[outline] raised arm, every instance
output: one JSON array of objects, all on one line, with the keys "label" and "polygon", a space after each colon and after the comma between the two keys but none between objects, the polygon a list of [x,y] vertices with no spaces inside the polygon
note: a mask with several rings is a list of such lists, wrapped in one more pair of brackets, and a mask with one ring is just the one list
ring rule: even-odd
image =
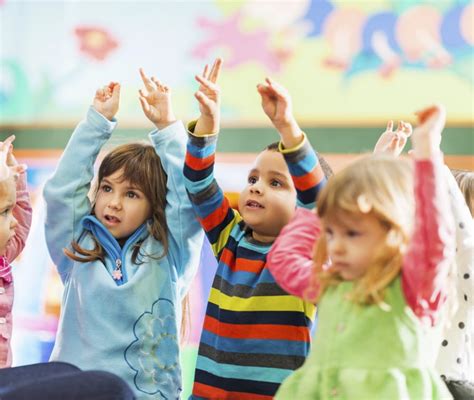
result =
[{"label": "raised arm", "polygon": [[72,240],[78,240],[82,229],[80,222],[83,217],[91,212],[91,206],[88,196],[91,182],[93,178],[94,164],[101,148],[108,139],[116,125],[115,115],[118,110],[120,91],[120,86],[114,82],[101,89],[97,90],[93,105],[89,109],[85,120],[76,127],[60,159],[54,174],[46,183],[44,189],[44,195],[46,206],[45,236],[50,255],[58,270],[63,282],[67,280],[73,261],[64,255],[63,248],[69,248]]},{"label": "raised arm", "polygon": [[186,137],[186,132],[181,121],[177,121],[172,108],[170,88],[154,77],[149,78],[141,68],[140,73],[146,90],[139,90],[139,99],[145,115],[157,128],[148,135],[161,161],[162,166],[167,175],[167,202],[165,211],[170,241],[169,252],[174,260],[178,275],[188,283],[192,280],[197,270],[203,238],[203,232],[199,224],[194,217],[194,211],[186,193],[182,168],[185,155]]},{"label": "raised arm", "polygon": [[10,263],[16,258],[17,258],[24,248],[30,230],[32,218],[32,210],[29,193],[27,189],[26,172],[22,172],[18,176],[16,183],[16,203],[13,210],[13,214],[18,223],[15,229],[15,235],[9,243],[7,247],[5,256]]},{"label": "raised arm", "polygon": [[298,208],[293,218],[282,230],[273,245],[267,257],[267,266],[277,282],[285,291],[291,294],[310,301],[316,297],[317,288],[313,287],[312,281],[313,257],[313,252],[316,240],[320,237],[321,229],[319,219],[315,212],[302,208]]},{"label": "raised arm", "polygon": [[188,141],[184,169],[185,183],[187,191],[193,205],[197,218],[207,235],[215,256],[219,258],[233,227],[242,220],[240,214],[231,208],[221,189],[214,178],[214,167],[216,146],[218,135],[220,119],[220,89],[217,82],[222,63],[222,59],[217,59],[210,70],[206,65],[202,76],[197,75],[196,80],[201,84],[195,96],[198,101],[201,114],[198,120],[188,124]]},{"label": "raised arm", "polygon": [[0,143],[0,180],[14,178],[16,182],[16,202],[12,212],[14,217],[17,221],[13,238],[9,241],[3,255],[4,255],[10,264],[21,252],[24,248],[27,237],[30,229],[32,216],[32,209],[26,183],[26,165],[18,163],[13,154],[13,142],[16,136],[12,135]]},{"label": "raised arm", "polygon": [[404,260],[402,271],[402,287],[408,304],[418,317],[427,317],[434,323],[439,309],[446,297],[444,286],[449,269],[454,257],[454,228],[452,214],[450,209],[445,180],[443,174],[442,155],[440,151],[441,132],[445,122],[445,112],[442,106],[434,106],[419,112],[420,125],[414,130],[412,137],[413,153],[415,158],[414,185],[416,206],[415,213],[415,224],[410,246]]},{"label": "raised arm", "polygon": [[315,205],[315,200],[319,192],[326,183],[327,180],[317,156],[304,134],[297,123],[293,115],[291,98],[288,92],[283,86],[267,77],[265,83],[257,84],[257,89],[261,97],[262,108],[278,132],[281,138],[279,149],[286,161],[297,192],[298,207],[313,208]]}]

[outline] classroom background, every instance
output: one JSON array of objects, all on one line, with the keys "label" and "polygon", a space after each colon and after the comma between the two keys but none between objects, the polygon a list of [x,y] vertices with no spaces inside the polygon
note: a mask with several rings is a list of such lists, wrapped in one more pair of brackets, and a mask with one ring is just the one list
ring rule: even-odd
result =
[{"label": "classroom background", "polygon": [[[414,121],[413,110],[434,102],[446,104],[448,121],[442,144],[448,166],[474,170],[473,91],[474,2],[461,0],[424,1],[420,0],[323,0],[171,1],[147,0],[125,1],[48,1],[0,0],[0,140],[15,133],[15,154],[29,166],[28,181],[34,208],[32,229],[24,252],[14,265],[15,293],[13,347],[14,365],[47,361],[54,342],[63,288],[44,244],[42,186],[51,173],[76,124],[83,118],[97,88],[111,81],[121,82],[122,90],[119,124],[108,147],[130,140],[144,139],[152,127],[143,115],[138,101],[139,67],[172,87],[174,108],[178,117],[187,122],[199,114],[193,94],[198,87],[193,76],[217,56],[225,58],[221,78],[223,118],[217,157],[217,179],[235,205],[254,155],[277,138],[261,109],[256,85],[268,75],[285,85],[292,95],[295,115],[314,146],[336,170],[361,153],[370,151],[389,119]],[[186,396],[190,389],[204,310],[216,265],[212,255],[204,248],[199,272],[191,290],[192,326],[183,354]]]}]

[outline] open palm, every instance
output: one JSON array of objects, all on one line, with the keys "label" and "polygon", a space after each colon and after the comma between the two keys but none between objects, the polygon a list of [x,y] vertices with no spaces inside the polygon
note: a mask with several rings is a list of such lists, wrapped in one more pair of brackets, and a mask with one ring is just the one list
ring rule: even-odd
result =
[{"label": "open palm", "polygon": [[168,123],[175,120],[174,114],[172,110],[171,97],[171,91],[168,86],[162,84],[159,80],[154,77],[148,78],[142,69],[140,69],[140,75],[145,86],[146,92],[141,89],[139,91],[139,99],[143,110],[147,118],[156,125]]}]

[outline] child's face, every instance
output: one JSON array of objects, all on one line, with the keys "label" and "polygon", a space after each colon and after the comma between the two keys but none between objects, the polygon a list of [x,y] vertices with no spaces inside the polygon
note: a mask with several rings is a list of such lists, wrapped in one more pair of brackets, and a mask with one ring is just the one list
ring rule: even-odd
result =
[{"label": "child's face", "polygon": [[15,228],[17,225],[17,221],[13,215],[13,211],[16,201],[16,187],[13,178],[11,178],[1,183],[0,184],[0,255],[4,255],[9,242],[13,237],[15,233]]},{"label": "child's face", "polygon": [[95,205],[95,214],[98,219],[111,233],[117,239],[121,239],[129,237],[133,232],[151,216],[151,208],[150,203],[142,191],[135,186],[131,185],[128,180],[122,180],[123,171],[121,169],[102,179],[97,193]]},{"label": "child's face", "polygon": [[383,227],[379,220],[371,214],[355,214],[342,211],[337,211],[337,217],[332,216],[323,219],[322,223],[327,242],[327,249],[331,262],[331,268],[341,276],[345,280],[356,280],[362,277],[373,261],[375,255],[385,244],[387,229]]},{"label": "child's face", "polygon": [[245,222],[253,231],[253,237],[258,240],[264,242],[270,242],[274,240],[281,230],[290,220],[294,214],[296,203],[296,191],[292,179],[285,161],[283,157],[279,152],[274,151],[264,150],[257,158],[253,167],[248,176],[248,184],[241,193],[239,200],[239,209]]}]

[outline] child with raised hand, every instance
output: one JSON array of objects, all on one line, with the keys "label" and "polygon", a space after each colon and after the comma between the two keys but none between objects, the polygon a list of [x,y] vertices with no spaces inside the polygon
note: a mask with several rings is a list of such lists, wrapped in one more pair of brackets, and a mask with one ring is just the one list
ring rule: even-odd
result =
[{"label": "child with raised hand", "polygon": [[73,363],[84,370],[97,369],[113,372],[125,380],[140,399],[155,398],[178,399],[181,391],[181,372],[179,360],[179,337],[182,300],[197,269],[203,235],[185,191],[182,174],[186,137],[183,125],[173,116],[169,89],[154,78],[150,79],[140,70],[146,91],[140,91],[140,101],[145,115],[157,128],[149,134],[151,144],[131,143],[116,147],[105,156],[98,170],[97,187],[90,203],[88,194],[94,171],[93,167],[99,152],[116,126],[115,116],[119,107],[120,85],[113,82],[98,91],[84,121],[77,126],[61,158],[54,174],[45,185],[44,194],[47,206],[46,237],[49,251],[65,286],[57,338],[51,359]]},{"label": "child with raised hand", "polygon": [[315,306],[288,294],[280,288],[266,266],[267,254],[280,230],[291,218],[297,205],[312,208],[318,191],[326,181],[315,154],[292,115],[290,98],[285,89],[270,79],[258,86],[263,109],[281,136],[280,144],[269,147],[258,155],[248,176],[248,181],[239,198],[239,211],[232,209],[213,176],[214,158],[220,122],[220,90],[217,82],[222,62],[219,58],[210,70],[207,65],[202,76],[195,76],[200,86],[195,96],[199,102],[201,114],[198,120],[188,125],[189,137],[184,171],[186,186],[198,218],[207,235],[219,264],[211,289],[198,354],[192,398],[272,399],[282,380],[302,365],[309,351],[311,322],[314,316]]},{"label": "child with raised hand", "polygon": [[472,282],[474,275],[474,221],[466,199],[470,199],[464,190],[467,185],[463,187],[464,180],[458,181],[459,175],[453,174],[446,166],[444,172],[448,184],[451,207],[455,219],[456,237],[456,248],[455,267],[452,271],[451,277],[453,298],[449,299],[448,307],[443,316],[443,326],[438,339],[439,351],[435,365],[437,372],[441,374],[455,400],[474,399],[474,287]]},{"label": "child with raised hand", "polygon": [[12,317],[11,313],[13,304],[14,294],[11,267],[10,263],[19,256],[25,245],[31,224],[32,210],[26,184],[26,165],[18,164],[13,154],[13,142],[15,138],[13,134],[0,144],[0,368],[10,367],[12,363],[12,357],[10,344],[12,329]]},{"label": "child with raised hand", "polygon": [[[434,106],[419,113],[420,124],[413,133],[414,160],[414,173],[407,162],[383,155],[370,156],[356,161],[330,179],[318,198],[318,213],[323,228],[315,250],[315,271],[312,280],[300,281],[300,286],[292,285],[293,291],[301,296],[309,295],[318,303],[318,330],[311,353],[303,366],[282,384],[275,398],[285,399],[289,398],[438,399],[451,398],[448,391],[430,364],[423,332],[423,322],[435,322],[446,295],[444,285],[454,251],[454,229],[442,173],[442,160],[439,145],[446,115],[442,107]],[[295,219],[282,230],[269,256],[269,267],[278,282],[283,282],[298,270],[298,250],[292,243],[308,230],[305,219]]]}]

